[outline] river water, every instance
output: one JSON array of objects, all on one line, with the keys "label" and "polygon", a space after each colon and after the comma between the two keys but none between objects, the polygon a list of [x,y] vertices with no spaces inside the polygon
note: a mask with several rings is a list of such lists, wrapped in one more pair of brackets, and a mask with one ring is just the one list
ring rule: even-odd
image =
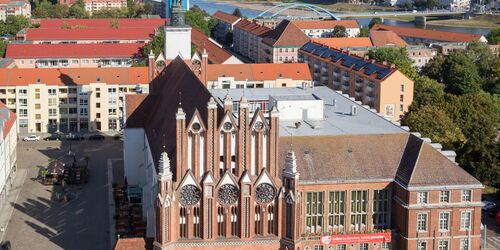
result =
[{"label": "river water", "polygon": [[[228,13],[232,13],[236,7],[228,2],[218,2],[214,0],[190,0],[191,6],[196,5],[208,12],[210,14],[212,14],[218,10],[220,10]],[[481,34],[485,35],[489,33],[490,30],[486,28],[462,27],[456,27],[437,25],[428,25],[424,28],[429,29],[449,31]],[[385,19],[384,22],[385,24],[394,26],[415,27],[414,23],[387,19]],[[247,17],[252,18],[256,17],[260,12],[255,10],[245,9],[240,9],[243,15]],[[372,18],[346,18],[349,19],[356,19],[361,26],[368,26]],[[270,8],[273,4],[269,4]],[[425,27],[418,27],[423,28]]]}]

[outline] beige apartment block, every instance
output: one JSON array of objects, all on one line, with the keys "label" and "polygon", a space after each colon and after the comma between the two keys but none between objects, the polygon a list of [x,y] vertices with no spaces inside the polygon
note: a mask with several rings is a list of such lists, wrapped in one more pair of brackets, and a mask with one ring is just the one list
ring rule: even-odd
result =
[{"label": "beige apartment block", "polygon": [[408,109],[412,102],[414,83],[392,65],[387,65],[360,57],[348,54],[336,49],[332,49],[322,45],[314,43],[307,43],[299,52],[300,62],[308,63],[314,80],[318,84],[322,84],[346,94],[365,105],[375,109],[385,117],[392,120],[399,120]]},{"label": "beige apartment block", "polygon": [[123,100],[126,94],[149,93],[147,68],[117,68],[77,69],[0,69],[0,100],[18,116],[18,132],[23,133],[72,132],[117,131],[121,129],[124,111]]}]

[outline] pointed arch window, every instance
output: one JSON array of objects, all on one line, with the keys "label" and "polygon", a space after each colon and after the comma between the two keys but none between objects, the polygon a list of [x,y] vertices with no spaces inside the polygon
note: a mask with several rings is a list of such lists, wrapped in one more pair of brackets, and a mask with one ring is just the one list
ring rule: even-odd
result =
[{"label": "pointed arch window", "polygon": [[182,207],[180,209],[180,217],[179,215],[180,223],[179,231],[180,233],[180,238],[183,239],[187,239],[188,234],[187,231],[187,213],[186,208]]},{"label": "pointed arch window", "polygon": [[201,231],[200,214],[200,208],[198,207],[194,207],[193,210],[193,234],[194,238],[201,238],[202,236]]},{"label": "pointed arch window", "polygon": [[237,236],[239,235],[238,230],[238,210],[237,206],[233,206],[232,208],[231,206],[231,236]]},{"label": "pointed arch window", "polygon": [[220,237],[225,237],[225,229],[226,231],[224,216],[224,209],[222,206],[218,206],[217,211],[217,236]]},{"label": "pointed arch window", "polygon": [[262,225],[261,220],[261,207],[260,205],[256,205],[255,208],[255,235],[262,235],[262,231],[261,226]]},{"label": "pointed arch window", "polygon": [[267,211],[268,211],[267,215],[268,225],[268,234],[275,234],[275,228],[274,217],[275,219],[274,212],[274,208],[273,204],[270,204],[268,207]]}]

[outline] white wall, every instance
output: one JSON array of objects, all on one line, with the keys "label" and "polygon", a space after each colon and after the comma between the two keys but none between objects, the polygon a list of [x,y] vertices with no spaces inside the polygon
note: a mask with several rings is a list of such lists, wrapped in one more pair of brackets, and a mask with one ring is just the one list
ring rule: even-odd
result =
[{"label": "white wall", "polygon": [[179,54],[184,59],[191,59],[191,27],[177,27],[165,26],[165,59],[168,60],[174,60]]}]

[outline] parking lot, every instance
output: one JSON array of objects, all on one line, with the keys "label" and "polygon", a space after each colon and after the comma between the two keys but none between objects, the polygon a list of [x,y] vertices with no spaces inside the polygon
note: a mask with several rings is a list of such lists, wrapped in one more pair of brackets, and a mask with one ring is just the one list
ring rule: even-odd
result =
[{"label": "parking lot", "polygon": [[[0,234],[4,240],[10,241],[13,249],[110,249],[110,226],[108,188],[108,159],[122,159],[122,141],[110,138],[100,141],[48,141],[26,142],[19,141],[17,150],[18,164],[18,170],[15,178],[25,178],[17,181],[22,184],[15,203],[11,207],[12,216],[8,222],[0,221],[0,227],[6,227],[6,232]],[[80,159],[89,156],[89,180],[87,184],[79,185],[68,185],[67,190],[71,198],[68,202],[61,202],[56,198],[61,192],[61,186],[42,185],[37,179],[39,168],[48,164],[49,158],[56,159],[61,159],[68,156],[69,149],[76,154],[76,158]],[[6,217],[9,211],[2,210],[2,217]]]},{"label": "parking lot", "polygon": [[[486,228],[486,232],[482,229],[482,237],[481,241],[482,245],[482,249],[492,250],[496,250],[500,249],[500,225],[497,225],[494,216],[490,216],[487,212],[483,211],[482,214],[482,223]],[[493,197],[488,197],[488,200],[495,202],[496,204],[500,204],[498,199],[496,199]],[[485,233],[486,233],[486,241],[486,245],[484,243]],[[485,245],[486,247],[484,248]]]}]

